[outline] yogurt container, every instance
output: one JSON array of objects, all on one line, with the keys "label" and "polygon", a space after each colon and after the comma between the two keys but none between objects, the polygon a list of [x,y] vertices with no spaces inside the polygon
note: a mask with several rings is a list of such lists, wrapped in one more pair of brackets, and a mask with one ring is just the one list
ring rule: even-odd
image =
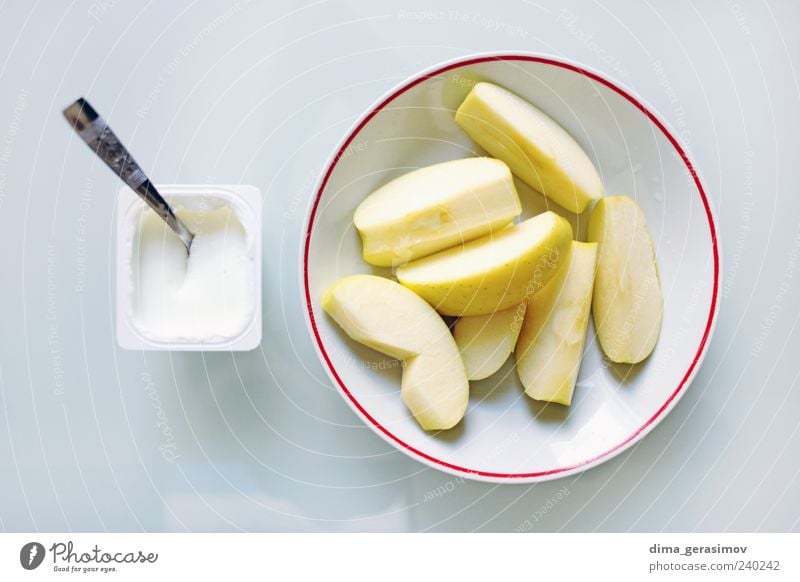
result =
[{"label": "yogurt container", "polygon": [[171,204],[179,217],[196,236],[189,254],[177,236],[129,187],[120,190],[117,214],[117,291],[117,340],[121,348],[135,350],[215,351],[245,351],[254,349],[260,344],[262,332],[261,313],[261,193],[256,187],[243,185],[159,185],[158,190]]}]

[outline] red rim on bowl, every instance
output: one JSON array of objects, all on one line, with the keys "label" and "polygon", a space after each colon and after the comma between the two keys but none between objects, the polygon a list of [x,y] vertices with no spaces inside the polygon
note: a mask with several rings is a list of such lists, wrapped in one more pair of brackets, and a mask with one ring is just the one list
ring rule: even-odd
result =
[{"label": "red rim on bowl", "polygon": [[[520,54],[503,54],[468,57],[446,64],[405,82],[377,104],[351,130],[328,165],[315,193],[308,216],[303,249],[303,281],[308,321],[317,348],[329,372],[354,408],[366,422],[387,440],[403,448],[413,456],[431,466],[458,475],[486,480],[534,481],[558,478],[587,469],[613,457],[638,441],[653,427],[655,422],[676,403],[687,387],[703,358],[715,322],[718,304],[718,287],[720,272],[720,262],[716,229],[711,209],[701,181],[683,148],[661,120],[638,99],[629,92],[597,73],[571,63],[549,57]],[[422,82],[452,70],[489,61],[520,61],[540,63],[573,71],[607,87],[626,99],[640,111],[663,133],[680,157],[693,179],[707,216],[714,258],[714,276],[710,309],[702,338],[691,363],[677,386],[652,416],[631,434],[608,450],[575,464],[543,471],[523,473],[497,473],[456,465],[432,456],[405,442],[379,423],[362,405],[344,383],[334,366],[326,350],[317,327],[309,283],[308,262],[313,225],[322,195],[333,171],[346,150],[362,129],[379,112],[399,96]]]}]

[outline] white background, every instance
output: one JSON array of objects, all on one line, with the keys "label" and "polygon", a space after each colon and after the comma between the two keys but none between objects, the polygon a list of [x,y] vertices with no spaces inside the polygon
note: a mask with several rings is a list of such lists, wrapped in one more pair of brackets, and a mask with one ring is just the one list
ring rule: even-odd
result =
[{"label": "white background", "polygon": [[[434,545],[427,536],[353,534],[331,535],[312,533],[289,535],[258,533],[247,535],[209,533],[190,536],[160,533],[138,534],[119,533],[29,534],[0,534],[0,575],[9,580],[62,579],[65,575],[74,580],[112,579],[118,581],[198,579],[262,580],[268,577],[282,579],[331,579],[331,573],[345,573],[349,581],[374,580],[378,571],[383,582],[404,582],[424,571],[426,579],[473,579],[512,578],[530,570],[534,558],[537,575],[558,580],[595,578],[598,571],[610,572],[617,582],[641,582],[650,572],[660,582],[691,579],[702,580],[745,580],[796,581],[800,568],[793,556],[798,536],[790,534],[656,534],[640,533],[623,536],[607,533],[521,536],[482,534],[471,535],[449,534],[437,536]],[[87,551],[91,559],[97,546],[99,554],[158,554],[156,562],[98,564],[94,562],[76,563],[77,558],[66,561],[70,541],[77,557]],[[21,554],[22,546],[33,539],[44,546],[43,562],[31,573],[20,568],[21,559],[30,560],[30,553]],[[745,548],[744,552],[678,554],[652,551],[656,545],[685,552],[686,547]],[[755,562],[758,570],[718,571],[736,566],[736,562]],[[115,567],[115,572],[83,572],[83,567]],[[442,555],[469,555],[471,559],[443,560]],[[355,555],[353,549],[358,548],[358,559],[342,560],[342,556]],[[410,556],[414,559],[397,560],[397,556]],[[582,560],[572,559],[579,550]],[[309,550],[313,551],[314,560],[308,560]],[[696,569],[705,565],[706,572]]]},{"label": "white background", "polygon": [[[512,531],[797,530],[800,517],[800,393],[798,389],[800,248],[800,83],[797,70],[800,5],[790,0],[642,2],[368,2],[139,2],[100,0],[93,2],[6,2],[0,9],[0,529],[102,531],[342,531],[401,530]],[[312,349],[304,324],[298,274],[298,250],[305,209],[321,166],[352,121],[383,92],[421,68],[470,52],[515,49],[565,56],[598,68],[641,94],[682,134],[702,174],[719,221],[724,269],[720,322],[702,370],[676,409],[643,442],[609,463],[578,476],[534,486],[463,482],[416,463],[385,444],[355,417],[328,381]],[[264,340],[260,350],[241,354],[145,353],[120,351],[114,340],[113,234],[116,180],[71,133],[59,111],[82,94],[107,118],[154,180],[163,183],[252,183],[264,194]]]}]

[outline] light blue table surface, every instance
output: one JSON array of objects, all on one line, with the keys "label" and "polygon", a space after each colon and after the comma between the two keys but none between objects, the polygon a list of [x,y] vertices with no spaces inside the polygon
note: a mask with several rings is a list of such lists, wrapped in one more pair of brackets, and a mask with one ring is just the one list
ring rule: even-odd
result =
[{"label": "light blue table surface", "polygon": [[[0,530],[151,531],[511,531],[797,530],[800,517],[800,365],[800,194],[800,83],[798,79],[800,3],[785,1],[571,2],[355,2],[135,2],[123,0],[24,2],[0,3],[0,454]],[[496,49],[545,52],[577,60],[607,73],[639,92],[682,134],[705,179],[719,223],[724,266],[720,320],[706,360],[693,385],[674,411],[644,441],[623,455],[582,475],[537,485],[493,485],[459,480],[412,461],[383,442],[355,417],[328,380],[312,348],[303,317],[298,271],[298,251],[305,210],[320,169],[347,128],[374,99],[412,73],[453,56]],[[59,112],[80,94],[90,98],[158,183],[251,183],[261,188],[264,199],[263,344],[251,353],[144,353],[119,350],[114,340],[114,212],[118,182],[70,132]]]}]

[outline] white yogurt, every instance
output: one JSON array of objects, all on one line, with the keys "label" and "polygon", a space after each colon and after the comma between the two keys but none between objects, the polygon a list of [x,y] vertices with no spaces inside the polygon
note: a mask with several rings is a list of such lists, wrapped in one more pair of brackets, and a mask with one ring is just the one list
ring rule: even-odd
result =
[{"label": "white yogurt", "polygon": [[[124,243],[129,263],[124,265],[128,280],[118,279],[118,283],[126,284],[125,319],[141,338],[164,345],[200,346],[230,342],[243,335],[253,324],[260,299],[258,273],[254,263],[256,259],[254,230],[260,227],[247,206],[228,196],[202,194],[194,196],[175,196],[170,199],[178,215],[195,237],[188,255],[181,241],[157,215],[140,201],[134,201],[124,223]],[[200,347],[184,349],[206,349]]]}]

